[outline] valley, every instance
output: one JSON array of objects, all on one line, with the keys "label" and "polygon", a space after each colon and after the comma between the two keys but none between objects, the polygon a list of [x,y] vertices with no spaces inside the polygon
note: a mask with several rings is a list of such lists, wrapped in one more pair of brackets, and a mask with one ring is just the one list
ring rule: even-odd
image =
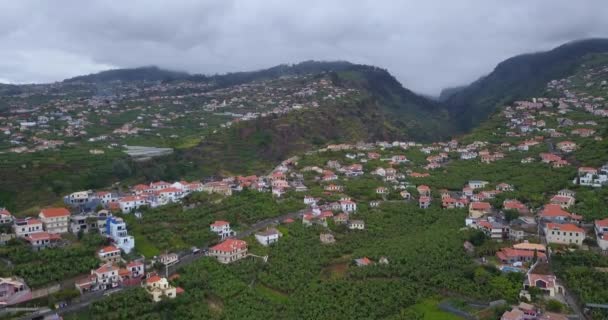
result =
[{"label": "valley", "polygon": [[[7,107],[2,110],[1,199],[4,245],[0,247],[0,274],[33,290],[59,285],[59,289],[36,299],[19,300],[15,305],[36,307],[66,302],[74,308],[39,311],[62,314],[65,319],[200,319],[499,319],[533,312],[537,319],[566,319],[567,314],[583,319],[605,319],[608,313],[600,305],[608,301],[608,239],[608,107],[608,58],[603,41],[568,44],[563,68],[538,66],[537,75],[515,86],[495,73],[465,88],[452,88],[440,102],[423,98],[402,87],[386,70],[346,63],[309,62],[254,72],[211,77],[144,69],[79,77],[55,84],[0,89]],[[123,145],[171,148],[172,153],[137,161],[125,153]],[[500,70],[514,61],[509,60],[496,68]],[[63,231],[49,233],[49,226]]]}]

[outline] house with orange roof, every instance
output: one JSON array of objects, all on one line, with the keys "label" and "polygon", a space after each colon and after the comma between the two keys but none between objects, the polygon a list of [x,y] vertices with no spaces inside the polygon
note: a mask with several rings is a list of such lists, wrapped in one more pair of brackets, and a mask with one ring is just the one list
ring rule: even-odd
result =
[{"label": "house with orange roof", "polygon": [[340,200],[340,202],[341,210],[345,212],[355,212],[357,209],[357,204],[349,198],[344,198]]},{"label": "house with orange roof", "polygon": [[13,230],[17,238],[24,238],[30,235],[35,233],[39,233],[44,231],[42,221],[32,218],[27,218],[23,219],[15,219],[13,226]]},{"label": "house with orange roof", "polygon": [[0,224],[8,224],[12,223],[14,219],[12,215],[8,210],[4,208],[0,208]]},{"label": "house with orange roof", "polygon": [[372,262],[369,258],[365,257],[362,257],[364,258],[355,259],[354,262],[356,266],[361,267],[368,266],[373,264],[373,260]]},{"label": "house with orange roof", "polygon": [[221,263],[227,264],[241,259],[246,257],[248,252],[248,247],[246,242],[242,240],[234,239],[227,239],[219,244],[214,246],[209,249],[208,255],[217,259]]},{"label": "house with orange roof", "polygon": [[567,223],[563,224],[551,223],[547,223],[545,226],[544,231],[547,243],[563,244],[568,245],[575,245],[579,246],[583,244],[583,240],[585,239],[586,235],[585,230],[573,224]]},{"label": "house with orange roof", "polygon": [[488,202],[471,202],[469,205],[469,217],[472,218],[480,218],[492,212],[492,208],[490,203]]},{"label": "house with orange roof", "polygon": [[558,284],[556,276],[547,272],[543,269],[548,269],[547,264],[545,263],[537,263],[527,274],[526,278],[524,282],[524,289],[528,290],[529,288],[534,287],[541,290],[543,293],[547,294],[552,297],[556,294],[565,292],[564,287]]},{"label": "house with orange roof", "polygon": [[50,247],[56,246],[61,239],[61,234],[54,234],[46,232],[33,233],[28,236],[24,238],[31,245],[34,250],[41,250],[45,248]]},{"label": "house with orange roof", "polygon": [[517,262],[530,262],[536,259],[540,261],[546,261],[547,258],[545,253],[541,252],[511,248],[503,248],[496,253],[496,257],[504,264],[511,264]]},{"label": "house with orange roof", "polygon": [[431,203],[431,197],[427,196],[423,196],[419,197],[419,208],[425,209],[430,207]]},{"label": "house with orange roof", "polygon": [[566,211],[558,204],[546,204],[543,208],[539,213],[539,217],[544,221],[556,222],[560,223],[567,222],[579,222],[583,218],[578,215],[572,214]]},{"label": "house with orange roof", "polygon": [[110,245],[102,248],[97,251],[97,255],[100,260],[105,263],[116,263],[120,261],[121,259],[121,250],[115,246],[114,245]]},{"label": "house with orange roof", "polygon": [[68,232],[68,229],[70,213],[66,208],[45,208],[40,211],[39,217],[43,224],[45,229],[48,233],[59,234]]},{"label": "house with orange roof", "polygon": [[119,273],[120,269],[119,267],[115,266],[111,263],[106,263],[98,268],[91,271],[90,275],[84,277],[75,281],[75,287],[82,293],[93,291],[104,290],[108,289],[115,288],[120,285],[122,279]]},{"label": "house with orange roof", "polygon": [[503,201],[503,209],[506,210],[514,210],[520,213],[521,214],[527,214],[529,213],[529,209],[521,202],[517,200],[511,199],[507,199]]},{"label": "house with orange roof", "polygon": [[419,191],[420,196],[425,196],[429,197],[431,195],[431,191],[429,186],[425,185],[419,185],[417,188],[418,193]]},{"label": "house with orange roof", "polygon": [[231,237],[235,235],[235,232],[232,230],[229,222],[221,220],[216,221],[210,225],[210,230],[215,233],[223,240],[227,238]]},{"label": "house with orange roof", "polygon": [[144,288],[145,288],[147,292],[151,295],[154,302],[160,302],[164,296],[168,298],[173,299],[177,296],[177,288],[171,285],[166,278],[157,276],[153,276],[146,279]]},{"label": "house with orange roof", "polygon": [[562,209],[567,209],[573,205],[575,204],[575,198],[571,196],[554,195],[550,200],[550,203],[559,205]]}]

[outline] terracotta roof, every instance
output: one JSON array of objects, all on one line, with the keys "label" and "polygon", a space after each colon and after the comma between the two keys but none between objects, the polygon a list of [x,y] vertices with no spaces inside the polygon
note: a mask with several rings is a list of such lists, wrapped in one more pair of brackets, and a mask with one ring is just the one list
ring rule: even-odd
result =
[{"label": "terracotta roof", "polygon": [[143,263],[141,262],[136,261],[132,261],[127,264],[127,267],[130,268],[134,267],[143,266]]},{"label": "terracotta roof", "polygon": [[520,243],[513,245],[513,248],[523,250],[532,250],[542,251],[542,252],[546,251],[546,247],[543,245],[542,244],[530,243],[522,242],[524,243]]},{"label": "terracotta roof", "polygon": [[160,281],[161,281],[161,277],[160,277],[156,275],[154,276],[152,276],[145,281],[148,283],[154,283]]},{"label": "terracotta roof", "polygon": [[541,216],[546,217],[558,217],[562,216],[569,217],[570,213],[562,209],[560,205],[554,204],[546,204],[540,214]]},{"label": "terracotta roof", "polygon": [[113,271],[118,271],[119,269],[119,268],[111,264],[105,264],[96,270],[96,273],[105,273]]},{"label": "terracotta roof", "polygon": [[603,228],[608,227],[608,218],[607,218],[600,220],[596,220],[595,223],[596,226],[601,227]]},{"label": "terracotta roof", "polygon": [[106,253],[119,251],[121,250],[112,245],[108,246],[107,246],[99,250],[99,253],[104,254],[102,253]]},{"label": "terracotta roof", "polygon": [[471,202],[470,205],[471,209],[476,210],[487,210],[491,209],[491,207],[490,203],[486,202]]},{"label": "terracotta roof", "polygon": [[232,239],[228,239],[223,242],[210,248],[210,250],[216,251],[229,252],[236,250],[240,250],[245,249],[247,248],[247,244],[245,241],[241,240]]},{"label": "terracotta roof", "polygon": [[227,225],[229,225],[229,222],[221,220],[218,220],[211,224],[212,227],[221,227]]},{"label": "terracotta roof", "polygon": [[70,216],[70,212],[65,208],[44,208],[46,209],[42,209],[40,213],[43,217],[48,218],[52,218]]},{"label": "terracotta roof", "polygon": [[552,230],[556,230],[570,232],[579,232],[584,233],[584,229],[580,228],[573,224],[564,224],[548,223],[546,227],[547,229]]},{"label": "terracotta roof", "polygon": [[51,234],[47,232],[37,232],[39,233],[34,233],[25,238],[29,241],[46,240],[58,240],[62,237],[58,234]]}]

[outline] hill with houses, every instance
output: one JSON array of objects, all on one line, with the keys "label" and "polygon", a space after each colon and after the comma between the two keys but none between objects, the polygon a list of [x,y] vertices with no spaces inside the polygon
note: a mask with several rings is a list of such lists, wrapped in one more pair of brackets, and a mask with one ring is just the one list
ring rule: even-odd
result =
[{"label": "hill with houses", "polygon": [[[123,180],[121,184],[61,192],[62,201],[31,213],[2,210],[3,240],[0,256],[11,263],[1,265],[2,281],[12,294],[3,296],[3,303],[12,304],[69,302],[62,314],[68,319],[181,318],[386,319],[569,319],[606,319],[608,251],[608,152],[608,106],[608,54],[589,54],[568,73],[546,80],[540,93],[506,102],[478,127],[464,136],[428,141],[370,134],[394,129],[387,125],[361,135],[358,125],[354,133],[359,143],[330,138],[353,127],[337,121],[338,129],[327,128],[325,141],[306,135],[306,126],[290,128],[294,123],[312,121],[307,115],[326,115],[320,109],[234,124],[224,129],[223,142],[203,142],[185,150],[175,150],[170,167],[217,158],[215,176],[191,177],[177,170],[175,179]],[[350,74],[338,74],[329,88],[363,88],[366,82]],[[279,151],[272,143],[283,136],[283,142],[312,141],[309,145]],[[267,163],[247,160],[262,155]],[[242,168],[223,163],[243,161]],[[318,120],[322,128],[332,123]],[[254,141],[259,147],[245,148]],[[290,136],[290,129],[301,132]]]}]

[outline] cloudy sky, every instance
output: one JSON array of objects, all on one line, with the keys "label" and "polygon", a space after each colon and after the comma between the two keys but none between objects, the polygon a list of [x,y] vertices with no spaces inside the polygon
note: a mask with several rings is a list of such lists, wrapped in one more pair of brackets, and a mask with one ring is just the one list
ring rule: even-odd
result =
[{"label": "cloudy sky", "polygon": [[302,1],[280,0],[224,0],[158,1],[154,0],[104,1],[99,0],[15,1],[1,0],[0,5],[0,82],[49,82],[106,69],[152,65],[172,69],[205,74],[258,69],[282,63],[294,63],[304,60],[343,60],[385,67],[407,87],[421,93],[436,94],[441,88],[467,83],[490,71],[500,61],[517,54],[548,49],[568,41],[591,37],[608,37],[608,6],[604,0],[460,0],[456,1],[436,0],[360,0],[312,0]]}]

